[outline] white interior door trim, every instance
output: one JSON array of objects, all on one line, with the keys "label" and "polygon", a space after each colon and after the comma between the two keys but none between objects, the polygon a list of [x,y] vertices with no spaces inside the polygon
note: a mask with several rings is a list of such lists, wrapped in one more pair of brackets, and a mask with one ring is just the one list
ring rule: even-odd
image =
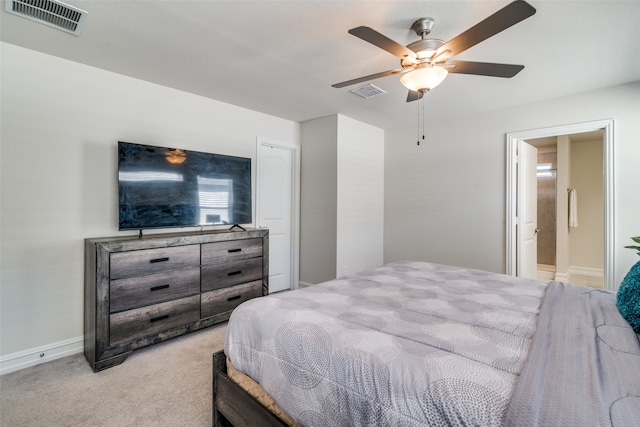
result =
[{"label": "white interior door trim", "polygon": [[516,276],[516,224],[517,180],[516,176],[517,146],[518,141],[522,140],[603,130],[604,158],[603,170],[604,178],[604,235],[604,288],[610,290],[614,290],[615,276],[614,256],[615,252],[614,179],[614,119],[609,119],[537,129],[507,133],[507,162],[506,169],[507,173],[506,198],[506,274]]},{"label": "white interior door trim", "polygon": [[[300,147],[258,136],[256,139],[256,157],[259,161],[261,151],[263,147],[275,147],[292,151],[293,155],[293,164],[292,207],[292,252],[291,267],[292,289],[299,289],[299,273],[300,219]],[[262,216],[260,203],[256,203],[256,226],[260,228],[259,220]],[[260,182],[256,177],[256,200],[260,190]]]}]

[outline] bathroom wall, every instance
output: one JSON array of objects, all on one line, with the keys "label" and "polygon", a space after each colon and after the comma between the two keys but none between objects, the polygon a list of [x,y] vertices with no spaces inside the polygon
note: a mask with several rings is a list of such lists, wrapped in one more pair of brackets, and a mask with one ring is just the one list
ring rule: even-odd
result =
[{"label": "bathroom wall", "polygon": [[538,227],[540,230],[538,233],[537,256],[538,264],[550,266],[555,266],[556,260],[556,178],[557,160],[556,145],[548,147],[538,147],[538,165],[545,164],[550,164],[550,170],[540,171],[537,178],[538,190],[537,207]]}]

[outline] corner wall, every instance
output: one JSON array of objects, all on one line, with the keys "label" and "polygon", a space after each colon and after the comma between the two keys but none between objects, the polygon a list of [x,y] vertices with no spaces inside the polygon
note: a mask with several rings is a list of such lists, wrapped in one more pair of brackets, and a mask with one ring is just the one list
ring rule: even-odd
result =
[{"label": "corner wall", "polygon": [[356,273],[383,264],[384,229],[384,131],[373,126],[339,115],[338,120],[338,207],[337,232],[336,277]]},{"label": "corner wall", "polygon": [[301,125],[302,146],[301,154],[300,261],[300,280],[305,284],[316,284],[335,278],[334,274],[337,245],[337,194],[338,188],[337,149],[338,117],[334,115],[305,122]]},{"label": "corner wall", "polygon": [[383,260],[384,164],[384,130],[341,115],[334,115],[309,121],[302,124],[301,175],[301,281],[305,284],[315,284],[381,265]]}]

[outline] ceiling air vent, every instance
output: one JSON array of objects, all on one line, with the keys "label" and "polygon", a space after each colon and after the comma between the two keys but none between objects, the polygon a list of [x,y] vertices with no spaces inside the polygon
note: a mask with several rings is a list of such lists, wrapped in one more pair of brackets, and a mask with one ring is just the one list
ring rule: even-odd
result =
[{"label": "ceiling air vent", "polygon": [[88,12],[55,0],[5,0],[5,11],[57,28],[61,30],[78,36],[87,16]]},{"label": "ceiling air vent", "polygon": [[364,98],[370,98],[379,95],[387,93],[387,92],[372,84],[368,84],[359,88],[351,90],[351,92]]}]

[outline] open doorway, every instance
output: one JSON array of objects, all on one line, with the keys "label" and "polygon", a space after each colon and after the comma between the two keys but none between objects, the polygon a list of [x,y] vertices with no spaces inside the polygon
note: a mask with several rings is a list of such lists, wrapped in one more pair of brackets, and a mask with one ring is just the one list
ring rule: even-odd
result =
[{"label": "open doorway", "polygon": [[[507,134],[507,240],[506,266],[507,274],[518,276],[519,255],[517,250],[518,228],[518,215],[517,148],[519,143],[529,141],[544,147],[553,139],[566,141],[566,146],[571,143],[569,135],[573,135],[574,143],[591,139],[598,133],[601,139],[601,149],[602,158],[600,165],[602,172],[601,184],[604,202],[604,206],[596,209],[601,216],[600,240],[604,244],[600,253],[592,250],[585,252],[600,258],[602,268],[597,267],[569,269],[571,260],[569,250],[569,234],[573,229],[574,246],[582,245],[586,249],[592,243],[580,243],[578,227],[569,227],[566,221],[568,217],[568,201],[571,187],[569,172],[560,175],[556,158],[556,174],[554,183],[557,206],[564,205],[564,210],[556,208],[556,252],[555,263],[552,274],[556,280],[569,281],[569,277],[573,272],[576,280],[580,276],[587,276],[582,279],[590,280],[592,276],[602,273],[601,281],[605,289],[613,289],[613,226],[613,120],[597,121]],[[583,210],[587,214],[593,213],[595,209],[587,204]],[[558,235],[557,230],[566,229],[566,235]],[[588,236],[587,230],[588,220],[583,229]],[[593,285],[592,281],[577,284]],[[586,190],[590,190],[588,186],[580,185]],[[593,175],[592,171],[588,171],[587,175]],[[547,167],[553,169],[553,164]],[[585,222],[590,215],[586,215]],[[537,225],[535,233],[539,231]]]},{"label": "open doorway", "polygon": [[537,149],[537,166],[536,170],[537,192],[537,212],[536,239],[537,259],[536,278],[544,280],[558,280],[580,285],[598,288],[604,288],[604,179],[603,175],[604,145],[604,131],[599,130],[567,135],[529,139],[524,141]]}]

